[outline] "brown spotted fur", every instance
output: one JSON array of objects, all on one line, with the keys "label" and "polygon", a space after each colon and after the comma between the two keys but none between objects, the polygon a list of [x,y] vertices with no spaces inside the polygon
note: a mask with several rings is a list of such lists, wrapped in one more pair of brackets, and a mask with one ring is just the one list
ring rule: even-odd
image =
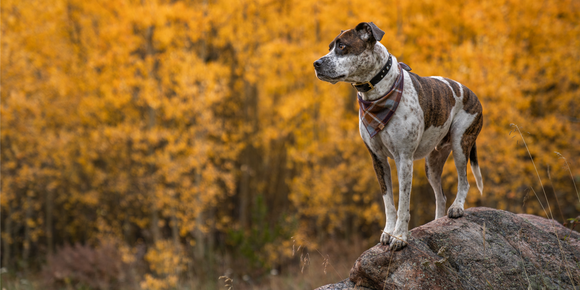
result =
[{"label": "brown spotted fur", "polygon": [[[369,49],[370,43],[362,40],[359,35],[357,31],[353,29],[348,29],[350,30],[343,31],[331,42],[329,46],[330,51],[334,46],[338,55],[342,55],[351,54],[358,55],[365,51],[368,47]],[[345,46],[342,50],[340,47],[340,44],[344,44]]]},{"label": "brown spotted fur", "polygon": [[[427,77],[421,77],[413,73],[409,73],[418,95],[420,105],[424,113],[424,130],[427,130],[430,126],[438,127],[442,126],[449,118],[451,111],[455,104],[453,93],[449,87],[444,83],[435,79]],[[449,83],[455,85],[454,90],[459,90],[456,83],[453,81],[448,80]]]}]

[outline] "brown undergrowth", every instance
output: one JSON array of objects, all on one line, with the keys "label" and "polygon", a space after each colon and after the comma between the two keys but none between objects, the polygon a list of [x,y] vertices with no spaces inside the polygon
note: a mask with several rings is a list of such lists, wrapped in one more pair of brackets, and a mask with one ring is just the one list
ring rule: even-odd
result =
[{"label": "brown undergrowth", "polygon": [[[294,256],[283,264],[266,272],[259,272],[243,267],[235,267],[231,257],[215,257],[215,280],[197,275],[188,275],[187,268],[171,288],[159,284],[159,289],[168,289],[183,290],[187,289],[230,290],[268,290],[272,289],[309,290],[331,282],[348,278],[350,270],[359,253],[372,246],[370,242],[354,237],[351,241],[330,239],[317,249],[311,249],[308,244],[294,241]],[[111,244],[95,247],[76,245],[64,247],[57,252],[58,257],[40,273],[20,274],[2,273],[2,290],[31,290],[50,289],[59,290],[80,289],[84,290],[111,289],[125,289],[130,290],[145,289],[139,279],[144,278],[148,268],[142,263],[122,263],[122,253]]]}]

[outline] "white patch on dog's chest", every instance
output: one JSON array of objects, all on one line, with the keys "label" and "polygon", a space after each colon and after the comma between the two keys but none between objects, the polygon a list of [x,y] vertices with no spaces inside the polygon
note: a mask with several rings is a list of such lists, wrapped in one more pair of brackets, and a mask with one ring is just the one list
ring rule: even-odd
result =
[{"label": "white patch on dog's chest", "polygon": [[394,115],[385,128],[372,139],[359,119],[359,127],[361,136],[365,142],[379,158],[384,158],[389,157],[395,159],[402,154],[405,155],[413,154],[419,143],[424,125],[423,117],[418,98],[417,93],[413,87],[409,74],[403,71],[405,84],[401,101]]}]

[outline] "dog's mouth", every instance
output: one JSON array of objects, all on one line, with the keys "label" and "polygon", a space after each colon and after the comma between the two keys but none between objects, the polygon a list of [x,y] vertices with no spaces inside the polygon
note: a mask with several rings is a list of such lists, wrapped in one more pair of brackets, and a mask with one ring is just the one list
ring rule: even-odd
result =
[{"label": "dog's mouth", "polygon": [[317,71],[316,70],[316,74],[319,79],[323,81],[329,82],[333,84],[337,83],[338,82],[346,77],[346,75],[344,74],[334,77],[329,76],[321,72]]}]

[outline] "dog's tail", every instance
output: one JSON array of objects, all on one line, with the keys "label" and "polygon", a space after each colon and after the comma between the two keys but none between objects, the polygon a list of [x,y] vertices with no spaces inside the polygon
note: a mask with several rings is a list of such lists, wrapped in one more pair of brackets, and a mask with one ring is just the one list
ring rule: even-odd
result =
[{"label": "dog's tail", "polygon": [[475,142],[473,146],[471,149],[470,156],[469,156],[471,168],[476,181],[476,183],[481,195],[482,195],[483,191],[483,183],[480,168],[478,164],[476,145]]}]

